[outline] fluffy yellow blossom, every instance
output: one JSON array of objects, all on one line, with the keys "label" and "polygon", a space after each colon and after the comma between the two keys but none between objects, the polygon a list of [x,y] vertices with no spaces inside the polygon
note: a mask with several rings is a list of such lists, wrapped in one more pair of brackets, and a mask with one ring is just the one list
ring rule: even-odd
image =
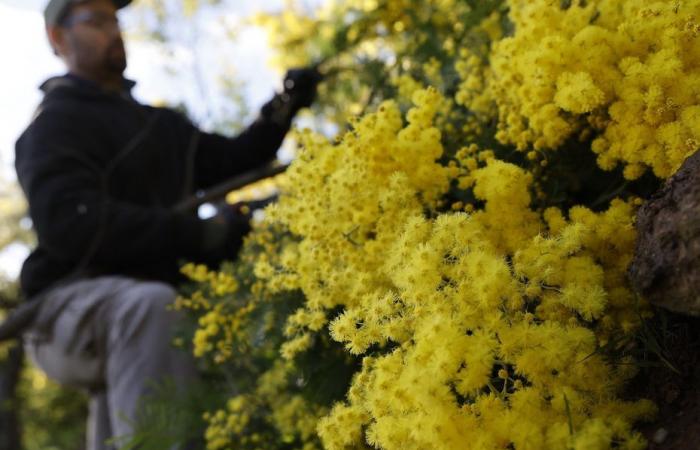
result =
[{"label": "fluffy yellow blossom", "polygon": [[[350,404],[337,407],[318,427],[326,447],[333,449],[350,445],[348,411],[357,411],[355,418],[367,415],[367,441],[381,448],[420,448],[439,444],[441,448],[462,448],[465,440],[475,443],[471,448],[489,448],[500,443],[514,442],[517,448],[555,448],[594,437],[577,425],[586,424],[593,413],[602,428],[605,444],[596,448],[607,448],[614,439],[639,440],[627,429],[619,434],[612,425],[619,420],[633,421],[649,415],[654,409],[646,402],[630,404],[625,413],[604,413],[597,401],[615,394],[623,381],[603,359],[594,355],[598,344],[596,335],[585,322],[606,312],[616,314],[605,302],[605,292],[615,284],[606,285],[602,270],[587,254],[593,254],[613,274],[621,251],[629,252],[629,242],[619,241],[619,250],[610,250],[615,237],[598,234],[630,212],[625,204],[619,203],[604,214],[583,214],[590,229],[581,229],[579,213],[557,234],[545,239],[535,232],[522,240],[511,271],[502,257],[508,253],[498,242],[491,242],[477,218],[464,215],[443,215],[433,223],[417,218],[408,223],[403,236],[393,246],[385,271],[395,285],[396,293],[383,298],[367,299],[361,307],[351,308],[330,325],[335,338],[349,341],[352,352],[357,338],[366,343],[357,352],[374,342],[385,342],[386,336],[374,336],[366,330],[375,322],[386,323],[399,318],[411,339],[395,337],[400,346],[387,355],[368,360],[354,382]],[[565,435],[559,442],[547,435],[569,425],[563,396],[573,407],[573,420],[580,432]],[[530,299],[521,294],[528,283],[537,283],[543,288]],[[398,308],[381,308],[375,313],[375,305],[385,304],[386,299],[393,299]],[[536,321],[522,319],[533,304]],[[603,292],[602,302],[589,301],[592,293]],[[435,347],[434,342],[450,342],[449,346]],[[628,296],[626,304],[628,309],[634,298]],[[462,397],[450,393],[451,385]],[[362,437],[355,436],[355,445]]]},{"label": "fluffy yellow blossom", "polygon": [[[303,450],[320,450],[317,444],[316,427],[320,417],[328,412],[325,408],[316,407],[304,399],[301,395],[290,393],[287,379],[290,366],[284,363],[277,363],[259,378],[254,394],[236,396],[228,400],[225,408],[212,413],[206,413],[204,417],[208,424],[205,435],[208,450],[220,450],[240,447],[265,448],[274,448],[275,444],[271,442],[265,442],[262,437],[255,432],[256,423],[262,421],[272,422],[281,435],[283,442],[290,442],[297,436],[304,445]],[[261,417],[255,413],[262,404],[268,405],[273,412],[268,416]]]},{"label": "fluffy yellow blossom", "polygon": [[181,272],[193,281],[202,282],[208,282],[212,292],[215,296],[223,296],[236,292],[238,288],[238,281],[231,275],[223,272],[211,271],[204,265],[200,264],[196,265],[191,263],[187,263],[181,268]]},{"label": "fluffy yellow blossom", "polygon": [[605,93],[596,86],[591,76],[588,72],[579,72],[575,73],[563,72],[557,80],[557,90],[554,99],[555,104],[564,111],[568,111],[577,114],[581,114],[590,113],[605,103]]},{"label": "fluffy yellow blossom", "polygon": [[393,80],[393,84],[397,87],[398,91],[398,98],[402,99],[409,102],[412,98],[414,93],[419,90],[425,88],[422,84],[409,75],[408,74],[404,74]]},{"label": "fluffy yellow blossom", "polygon": [[698,53],[697,18],[700,14],[700,1],[677,2],[636,0],[623,2],[608,0],[574,1],[564,6],[564,2],[509,0],[510,18],[515,28],[515,34],[493,44],[488,74],[480,79],[476,61],[463,71],[462,101],[478,110],[484,110],[482,98],[468,95],[469,91],[487,91],[498,111],[500,133],[496,135],[501,141],[514,144],[524,151],[532,145],[538,149],[558,149],[568,139],[585,129],[593,129],[598,134],[593,143],[600,167],[610,170],[620,163],[626,165],[625,178],[636,179],[650,167],[658,177],[666,178],[677,170],[685,158],[700,148],[696,117],[699,104],[696,93],[699,85],[695,69]]},{"label": "fluffy yellow blossom", "polygon": [[[640,200],[624,195],[619,199],[581,205],[545,184],[545,176],[560,177],[557,158],[571,137],[594,139],[590,153],[605,170],[623,163],[625,178],[637,178],[650,166],[658,176],[668,176],[700,140],[700,107],[695,104],[693,71],[696,1],[684,3],[671,15],[670,2],[507,0],[513,30],[502,29],[502,11],[486,14],[468,25],[455,20],[462,8],[484,8],[485,2],[355,0],[333,3],[321,12],[319,22],[292,31],[307,40],[317,29],[321,38],[345,42],[338,61],[351,62],[382,56],[396,100],[342,106],[365,113],[334,139],[306,130],[297,134],[299,152],[280,186],[280,201],[266,209],[266,220],[246,244],[257,251],[242,254],[243,271],[236,276],[252,298],[243,300],[231,281],[192,265],[185,270],[207,290],[206,300],[191,295],[188,305],[200,305],[200,323],[194,338],[197,355],[227,361],[235,355],[251,356],[235,346],[254,342],[275,326],[280,343],[255,355],[268,363],[245,393],[237,394],[224,408],[209,415],[208,448],[267,448],[253,425],[265,423],[286,443],[296,441],[305,448],[460,449],[642,449],[645,441],[633,426],[655,414],[649,401],[624,401],[619,394],[636,371],[629,357],[623,369],[601,354],[601,347],[636,330],[647,311],[628,287],[625,274],[635,243],[634,214]],[[298,391],[309,380],[293,370],[301,360],[326,358],[360,362],[346,393],[320,409]],[[284,293],[300,303],[286,302],[283,317],[267,316],[247,339],[239,333],[259,304]],[[442,58],[413,59],[410,52],[433,45],[453,57],[459,81],[449,85],[452,67]],[[345,36],[326,36],[321,22],[342,12]],[[438,41],[424,31],[432,26],[452,36]],[[287,41],[291,58],[311,55]],[[316,353],[320,345],[331,342],[338,353]],[[337,84],[357,82],[350,76]],[[424,89],[426,80],[438,86]]]},{"label": "fluffy yellow blossom", "polygon": [[[366,360],[351,387],[347,402],[338,404],[319,424],[318,433],[327,449],[343,449],[366,441],[376,447],[395,449],[435,447],[460,449],[468,441],[477,449],[515,444],[516,448],[555,448],[592,438],[584,425],[594,420],[606,441],[633,442],[638,439],[630,426],[621,431],[612,424],[634,422],[654,411],[647,402],[630,403],[626,409],[601,409],[601,399],[614,398],[626,379],[595,352],[614,330],[631,330],[637,323],[631,308],[635,300],[625,286],[623,274],[634,244],[633,206],[618,200],[600,214],[578,206],[567,213],[551,208],[543,212],[531,209],[533,174],[513,164],[498,160],[494,151],[468,146],[457,152],[460,166],[456,172],[435,163],[441,154],[440,133],[431,125],[440,100],[433,90],[419,90],[412,95],[415,107],[406,114],[406,126],[393,103],[384,103],[377,112],[362,119],[335,146],[312,134],[303,135],[304,149],[292,167],[280,203],[269,212],[272,220],[286,224],[301,240],[276,272],[268,270],[264,256],[258,272],[274,282],[279,273],[294,273],[307,300],[305,307],[289,317],[286,332],[290,339],[282,346],[283,357],[290,359],[309,348],[314,314],[322,327],[327,318],[319,312],[344,308],[328,325],[332,338],[344,343],[349,354],[365,355],[372,349],[393,349]],[[446,212],[426,219],[425,208],[434,208],[450,177],[460,177],[482,205],[471,214]],[[576,425],[576,434],[568,434],[569,419]],[[435,342],[450,343],[436,348]]]}]

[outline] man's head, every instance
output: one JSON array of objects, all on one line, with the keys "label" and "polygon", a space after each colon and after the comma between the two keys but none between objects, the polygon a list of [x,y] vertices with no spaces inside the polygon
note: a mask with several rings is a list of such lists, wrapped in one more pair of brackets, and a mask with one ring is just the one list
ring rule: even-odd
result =
[{"label": "man's head", "polygon": [[126,55],[119,25],[116,15],[118,9],[128,4],[132,0],[50,0],[45,10],[46,29],[50,43],[56,54],[64,60],[70,72],[77,74],[101,83],[112,83],[121,78],[126,66]]}]

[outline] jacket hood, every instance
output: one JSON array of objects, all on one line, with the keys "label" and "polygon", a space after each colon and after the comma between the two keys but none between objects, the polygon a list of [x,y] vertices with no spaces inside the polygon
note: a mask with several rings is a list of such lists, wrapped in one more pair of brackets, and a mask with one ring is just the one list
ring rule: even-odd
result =
[{"label": "jacket hood", "polygon": [[[91,81],[72,74],[64,74],[66,75],[51,77],[42,83],[39,88],[46,96],[63,92],[70,92],[71,95],[80,94],[84,96],[109,96],[113,94],[104,90],[97,84]],[[132,80],[124,78],[123,85],[122,95],[131,96],[131,91],[136,84],[136,82]]]}]

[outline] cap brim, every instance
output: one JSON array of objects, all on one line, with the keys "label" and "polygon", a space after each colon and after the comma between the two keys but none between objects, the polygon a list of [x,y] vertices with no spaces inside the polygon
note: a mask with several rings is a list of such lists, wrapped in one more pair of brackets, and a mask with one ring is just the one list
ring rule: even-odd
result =
[{"label": "cap brim", "polygon": [[116,6],[119,10],[120,9],[128,5],[133,1],[131,0],[113,0],[113,2]]},{"label": "cap brim", "polygon": [[[75,4],[84,2],[89,0],[69,0],[61,5],[59,2],[50,1],[47,6],[44,12],[45,23],[48,25],[54,25],[57,23],[63,12],[70,4]],[[121,9],[130,4],[133,0],[111,0],[117,9]]]}]

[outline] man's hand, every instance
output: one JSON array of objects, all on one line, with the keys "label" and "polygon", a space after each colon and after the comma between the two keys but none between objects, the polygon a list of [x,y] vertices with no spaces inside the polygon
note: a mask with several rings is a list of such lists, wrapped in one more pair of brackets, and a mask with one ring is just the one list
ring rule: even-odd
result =
[{"label": "man's hand", "polygon": [[284,93],[289,96],[289,101],[298,109],[305,107],[309,107],[313,102],[315,98],[318,84],[323,78],[318,69],[314,67],[308,68],[297,68],[289,70],[285,76],[284,81]]},{"label": "man's hand", "polygon": [[237,256],[243,242],[243,238],[247,235],[251,228],[250,223],[251,215],[249,210],[242,204],[238,204],[230,205],[226,203],[222,203],[217,207],[218,212],[215,216],[205,221],[205,232],[203,243],[204,262],[211,266],[219,264],[223,260],[234,260]]},{"label": "man's hand", "polygon": [[289,70],[285,76],[284,83],[284,91],[280,94],[275,95],[272,100],[265,104],[262,109],[262,115],[263,117],[284,127],[288,127],[292,119],[300,109],[310,106],[313,102],[315,98],[318,84],[322,80],[322,76],[318,70],[314,67]]}]

